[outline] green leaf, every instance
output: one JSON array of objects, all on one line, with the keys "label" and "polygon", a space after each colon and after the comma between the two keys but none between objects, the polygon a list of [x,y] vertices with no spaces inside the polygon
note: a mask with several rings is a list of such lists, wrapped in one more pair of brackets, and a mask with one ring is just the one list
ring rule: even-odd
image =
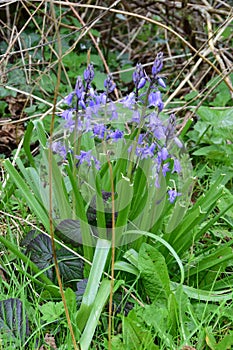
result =
[{"label": "green leaf", "polygon": [[56,226],[55,231],[56,235],[60,238],[66,243],[69,243],[75,246],[79,246],[82,242],[82,236],[81,231],[80,222],[81,221],[77,220],[65,219],[67,220],[63,220]]},{"label": "green leaf", "polygon": [[141,276],[146,293],[152,301],[157,300],[162,300],[167,301],[171,292],[170,287],[170,281],[169,277],[166,263],[164,258],[162,254],[155,248],[148,244],[143,243],[139,252],[138,265],[139,271],[140,269]]},{"label": "green leaf", "polygon": [[169,326],[168,322],[169,316],[167,308],[162,304],[159,303],[161,302],[156,302],[150,305],[145,305],[144,309],[141,308],[137,313],[138,317],[146,323],[149,329],[151,329],[151,333],[153,331],[154,335],[160,338],[160,342],[166,346],[166,349],[170,349],[175,350],[176,348],[171,335],[169,333]]},{"label": "green leaf", "polygon": [[111,242],[103,239],[98,239],[97,242],[94,256],[91,269],[89,274],[88,281],[85,291],[83,295],[82,301],[77,317],[77,324],[81,332],[83,330],[86,324],[94,306],[97,293],[99,288],[99,284],[103,273],[109,251],[111,246]]},{"label": "green leaf", "polygon": [[[5,112],[6,106],[7,108],[7,103],[4,101],[0,101],[0,114],[3,116]],[[1,99],[3,97],[1,94]],[[1,89],[0,91],[1,93]]]},{"label": "green leaf", "polygon": [[140,316],[137,316],[137,314],[133,309],[128,315],[127,317],[123,317],[123,321],[122,323],[123,327],[122,332],[123,330],[123,345],[124,345],[123,349],[131,350],[138,349],[157,350],[158,348],[154,343],[154,335],[149,328],[150,327],[146,328]]},{"label": "green leaf", "polygon": [[73,280],[77,280],[83,278],[83,261],[66,249],[64,248],[60,248],[62,249],[57,250],[57,256],[60,273],[63,281],[66,282],[72,282]]},{"label": "green leaf", "polygon": [[169,243],[159,236],[154,234],[154,233],[144,231],[136,230],[131,230],[124,232],[124,235],[132,235],[133,237],[136,236],[143,236],[151,238],[153,240],[160,242],[162,246],[166,247],[168,250],[170,254],[176,261],[180,269],[181,279],[180,283],[182,284],[184,281],[184,268],[181,260],[174,249],[173,248]]},{"label": "green leaf", "polygon": [[35,165],[34,159],[31,153],[30,146],[30,142],[32,135],[32,133],[34,128],[34,124],[31,122],[30,121],[25,132],[24,137],[23,146],[26,154],[31,165],[34,167]]},{"label": "green leaf", "polygon": [[104,82],[106,78],[106,74],[101,72],[97,72],[99,71],[95,72],[95,76],[93,81],[96,86],[97,90],[103,90],[104,88]]},{"label": "green leaf", "polygon": [[114,265],[114,270],[118,270],[133,274],[138,277],[139,277],[139,273],[138,269],[133,266],[130,264],[126,262],[122,261],[116,261]]},{"label": "green leaf", "polygon": [[49,227],[48,212],[46,212],[44,207],[42,207],[42,206],[34,196],[27,184],[26,185],[25,181],[17,171],[14,167],[9,160],[6,160],[4,164],[4,165],[6,169],[10,175],[12,180],[14,181],[16,185],[20,190],[22,194],[27,200],[27,202],[31,209],[36,215],[38,218],[43,224],[47,230],[48,231],[49,231]]},{"label": "green leaf", "polygon": [[[82,333],[80,340],[81,349],[86,350],[90,349],[90,345],[94,335],[95,331],[96,328],[99,322],[99,319],[104,306],[106,303],[110,293],[110,288],[111,282],[107,280],[103,280],[99,288],[98,293],[96,296],[95,301],[92,308],[87,320],[85,328]],[[79,322],[78,325],[79,327]]]},{"label": "green leaf", "polygon": [[228,350],[232,349],[233,345],[233,331],[229,331],[229,334],[226,334],[222,340],[217,344],[216,343],[215,350]]},{"label": "green leaf", "polygon": [[211,291],[203,290],[184,285],[181,285],[177,283],[173,282],[171,282],[171,288],[174,290],[178,290],[182,289],[185,294],[190,298],[198,300],[216,302],[220,302],[225,301],[232,300],[232,289],[228,290],[216,291],[209,290]]},{"label": "green leaf", "polygon": [[[45,273],[47,277],[54,281],[55,281],[55,272],[53,268],[54,261],[51,241],[50,237],[43,234],[39,234],[35,237],[32,237],[32,231],[24,238],[24,243],[26,246],[26,250],[25,254],[30,256],[31,260],[42,270],[46,269],[44,273]],[[63,247],[57,250],[57,258],[61,277],[64,282],[80,279],[83,277],[83,264],[82,260]]]},{"label": "green leaf", "polygon": [[18,299],[12,298],[0,301],[0,328],[1,338],[4,343],[4,348],[9,350],[9,346],[8,342],[11,342],[11,346],[13,346],[12,341],[16,344],[16,347],[21,345],[25,342],[26,338],[29,334],[29,327],[28,318],[24,307],[22,302]]},{"label": "green leaf", "polygon": [[63,303],[62,301],[60,302],[48,302],[40,306],[40,310],[42,314],[42,320],[43,320],[50,323],[53,322],[57,322],[59,319],[64,313],[65,312]]}]

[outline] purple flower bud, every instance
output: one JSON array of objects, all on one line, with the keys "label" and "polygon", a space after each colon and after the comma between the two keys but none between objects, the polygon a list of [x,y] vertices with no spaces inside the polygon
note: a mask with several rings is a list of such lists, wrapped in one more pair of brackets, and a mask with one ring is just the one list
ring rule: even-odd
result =
[{"label": "purple flower bud", "polygon": [[76,82],[75,91],[76,95],[78,99],[82,99],[84,90],[82,79],[79,75]]},{"label": "purple flower bud", "polygon": [[65,101],[63,102],[70,106],[71,105],[74,94],[74,92],[72,92],[66,97],[65,97],[63,101]]},{"label": "purple flower bud", "polygon": [[139,89],[143,87],[145,85],[146,81],[146,79],[144,85],[142,86],[140,86],[140,81],[143,84],[145,78],[145,74],[142,66],[139,62],[136,66],[136,68],[133,74],[133,81],[137,89]]},{"label": "purple flower bud", "polygon": [[176,119],[175,114],[171,114],[168,120],[168,122],[165,132],[165,136],[166,134],[167,139],[172,139],[174,136],[176,123]]},{"label": "purple flower bud", "polygon": [[108,75],[107,79],[104,82],[104,86],[108,94],[114,91],[114,90],[116,86],[116,85],[112,79],[111,75]]},{"label": "purple flower bud", "polygon": [[144,87],[146,83],[146,79],[144,78],[145,77],[141,78],[137,86],[137,88],[138,90]]},{"label": "purple flower bud", "polygon": [[94,78],[94,69],[92,64],[89,64],[86,70],[84,70],[83,77],[84,75],[84,79],[89,85],[91,82]]},{"label": "purple flower bud", "polygon": [[163,88],[165,89],[166,87],[166,85],[164,81],[160,76],[157,80],[158,84]]},{"label": "purple flower bud", "polygon": [[161,52],[162,53],[158,53],[156,58],[152,67],[152,74],[155,79],[157,75],[161,70],[163,66],[162,57],[163,59],[163,53]]},{"label": "purple flower bud", "polygon": [[174,137],[174,141],[179,148],[182,148],[183,146],[182,142],[176,137]]},{"label": "purple flower bud", "polygon": [[169,189],[171,190],[168,190],[169,199],[170,203],[174,203],[175,200],[177,196],[181,196],[181,193],[180,193],[175,190]]}]

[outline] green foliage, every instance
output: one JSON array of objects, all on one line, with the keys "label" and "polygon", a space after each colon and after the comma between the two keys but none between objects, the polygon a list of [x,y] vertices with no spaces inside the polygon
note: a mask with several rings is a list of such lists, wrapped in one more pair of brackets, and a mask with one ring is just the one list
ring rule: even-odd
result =
[{"label": "green foliage", "polygon": [[216,163],[225,164],[223,165],[231,166],[232,164],[231,160],[233,156],[233,140],[232,136],[233,128],[232,108],[220,109],[214,109],[207,107],[200,107],[197,112],[198,117],[200,118],[195,125],[193,130],[188,133],[189,138],[193,141],[194,147],[192,155],[197,156],[201,156],[207,159],[211,163],[216,166]]},{"label": "green foliage", "polygon": [[145,294],[149,297],[151,301],[160,300],[161,303],[168,301],[169,296],[171,292],[170,289],[170,282],[166,264],[163,255],[155,248],[148,244],[144,243],[141,247],[139,253],[138,262],[138,266],[143,283],[143,287],[145,288]]},{"label": "green foliage", "polygon": [[63,302],[47,302],[47,303],[42,305],[40,309],[42,315],[41,319],[47,323],[47,322],[51,323],[56,321],[57,323],[61,317],[62,316],[64,316],[64,311],[65,313]]},{"label": "green foliage", "polygon": [[[111,341],[112,350],[122,349],[131,350],[184,349],[191,346],[198,349],[227,350],[233,346],[232,268],[233,189],[232,184],[233,134],[232,101],[228,86],[218,78],[214,78],[206,85],[208,98],[196,112],[197,120],[189,132],[184,128],[181,135],[187,144],[187,152],[191,154],[194,171],[188,154],[172,145],[174,154],[181,161],[182,173],[178,176],[173,173],[165,177],[159,174],[160,187],[155,187],[151,172],[152,162],[143,160],[128,163],[128,149],[137,132],[129,121],[134,110],[127,110],[119,103],[114,103],[120,117],[118,121],[108,122],[108,126],[128,133],[123,142],[103,144],[90,133],[83,134],[80,143],[80,150],[91,150],[100,157],[101,167],[99,174],[94,168],[81,167],[77,170],[72,153],[65,162],[54,154],[50,157],[48,144],[54,90],[57,83],[57,45],[55,32],[49,30],[46,38],[49,44],[40,36],[50,14],[50,4],[45,17],[42,9],[37,19],[38,27],[33,20],[18,38],[23,47],[22,55],[15,54],[6,60],[7,83],[0,87],[0,112],[3,118],[10,115],[6,98],[10,96],[18,97],[15,88],[29,93],[30,102],[22,112],[33,118],[26,126],[23,146],[16,158],[16,164],[10,159],[4,161],[3,181],[0,186],[3,233],[0,237],[1,248],[0,267],[0,348],[18,349],[45,347],[44,337],[46,333],[53,334],[59,350],[72,348],[72,343],[55,275],[51,239],[45,234],[27,235],[28,225],[34,225],[46,232],[50,232],[49,203],[49,168],[52,167],[52,188],[53,198],[52,219],[56,237],[57,258],[67,305],[76,338],[82,349],[108,348],[106,332],[108,320],[108,311],[105,307],[109,300],[111,285],[109,274],[110,266],[112,218],[111,185],[108,160],[112,166],[115,189],[115,208],[116,240],[115,285],[114,291],[126,285],[128,289],[119,307],[113,310],[112,322],[114,330]],[[78,75],[82,76],[89,60],[96,69],[94,84],[97,90],[102,91],[105,77],[103,64],[88,35],[83,36],[80,23],[65,7],[57,7],[55,12],[64,25],[60,29],[62,48],[62,71],[57,108],[57,113],[62,111],[61,99],[71,91]],[[122,69],[129,71],[119,73],[123,92],[130,87],[132,62],[128,53],[117,52],[117,46],[110,52],[106,38],[99,30],[89,29],[95,38],[100,38],[100,48],[106,51],[110,71]],[[166,43],[167,39],[158,34],[159,27],[146,22],[136,35],[142,43],[150,40],[153,46]],[[175,186],[182,194],[173,205],[167,201],[167,186]],[[196,106],[202,97],[196,90],[184,96],[184,101]],[[58,139],[62,137],[64,126],[55,117],[55,133]],[[64,136],[66,146],[73,146],[77,140],[76,135]],[[123,25],[117,30],[125,32],[126,16],[116,14]],[[224,40],[230,40],[230,25],[222,33]],[[108,114],[105,107],[100,112],[100,123]],[[32,150],[32,143],[39,144],[37,157]],[[0,42],[0,48],[3,53],[7,48],[4,42]],[[128,313],[127,304],[129,300],[134,308]],[[74,34],[70,33],[70,26],[77,28]],[[135,56],[145,48],[141,44]],[[33,119],[37,113],[41,120]],[[196,184],[194,175],[199,176]],[[209,96],[208,91],[215,86]],[[6,219],[4,209],[10,220]]]}]

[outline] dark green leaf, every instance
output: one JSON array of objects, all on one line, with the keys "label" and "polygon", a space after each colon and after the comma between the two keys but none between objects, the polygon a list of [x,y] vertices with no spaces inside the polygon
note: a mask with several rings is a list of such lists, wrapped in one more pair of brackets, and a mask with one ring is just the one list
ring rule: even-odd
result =
[{"label": "dark green leaf", "polygon": [[7,341],[12,342],[12,339],[18,340],[19,342],[24,343],[26,338],[29,334],[29,328],[28,319],[24,308],[22,302],[18,299],[12,298],[0,301],[0,332],[2,337],[6,343],[4,343],[5,349],[9,349],[7,346]]},{"label": "dark green leaf", "polygon": [[59,263],[59,267],[60,273],[64,282],[80,279],[83,277],[83,261],[63,247],[61,249],[57,251],[57,258]]},{"label": "dark green leaf", "polygon": [[67,219],[62,221],[56,226],[56,233],[64,242],[73,244],[75,246],[82,244],[82,238],[80,225],[80,221],[78,220]]}]

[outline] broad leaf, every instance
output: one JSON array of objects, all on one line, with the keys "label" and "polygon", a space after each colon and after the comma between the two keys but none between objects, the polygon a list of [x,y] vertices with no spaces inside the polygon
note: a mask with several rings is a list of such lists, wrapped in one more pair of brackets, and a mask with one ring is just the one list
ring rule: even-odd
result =
[{"label": "broad leaf", "polygon": [[170,281],[169,277],[166,263],[164,258],[162,254],[155,248],[148,244],[143,243],[139,252],[138,267],[141,273],[141,276],[145,290],[151,301],[160,300],[167,301],[169,296],[171,292],[170,287]]},{"label": "broad leaf", "polygon": [[64,282],[66,282],[79,279],[83,277],[83,263],[81,259],[79,259],[73,254],[66,249],[65,248],[61,248],[61,249],[57,251],[57,256],[60,273]]},{"label": "broad leaf", "polygon": [[61,221],[56,227],[56,235],[60,238],[66,243],[69,243],[73,245],[73,246],[77,246],[81,244],[82,244],[82,238],[80,225],[80,221],[79,220],[75,220],[68,219]]},{"label": "broad leaf", "polygon": [[19,343],[24,343],[26,338],[29,334],[29,328],[28,319],[24,308],[22,302],[18,299],[12,298],[0,301],[0,330],[1,336],[4,342],[5,349],[9,348],[7,346],[8,342],[16,342],[19,346]]},{"label": "broad leaf", "polygon": [[145,327],[145,325],[142,321],[141,317],[138,317],[136,312],[133,310],[128,314],[128,316],[123,318],[123,342],[125,346],[123,349],[131,350],[136,349],[142,349],[155,350],[159,348],[154,344],[154,335],[150,329]]},{"label": "broad leaf", "polygon": [[[41,233],[34,237],[35,233],[30,232],[25,238],[23,242],[26,246],[26,250],[25,254],[30,255],[30,259],[42,270],[45,269],[45,274],[53,281],[55,281],[56,275],[53,266],[54,262],[52,249],[51,238]],[[60,248],[62,249],[57,249],[57,257],[60,273],[63,281],[66,282],[82,278],[83,274],[83,265],[82,261],[69,251],[64,248]]]},{"label": "broad leaf", "polygon": [[48,302],[42,305],[41,304],[40,310],[42,314],[42,320],[46,322],[53,322],[58,321],[58,320],[64,313],[65,312],[63,303],[62,301],[60,302]]},{"label": "broad leaf", "polygon": [[[28,243],[27,248],[25,254],[29,256],[32,261],[42,270],[46,269],[45,273],[47,277],[53,280],[53,271],[50,267],[53,263],[53,258],[51,240],[50,238],[43,234],[39,234]],[[28,239],[27,235],[26,237],[26,241]]]}]

